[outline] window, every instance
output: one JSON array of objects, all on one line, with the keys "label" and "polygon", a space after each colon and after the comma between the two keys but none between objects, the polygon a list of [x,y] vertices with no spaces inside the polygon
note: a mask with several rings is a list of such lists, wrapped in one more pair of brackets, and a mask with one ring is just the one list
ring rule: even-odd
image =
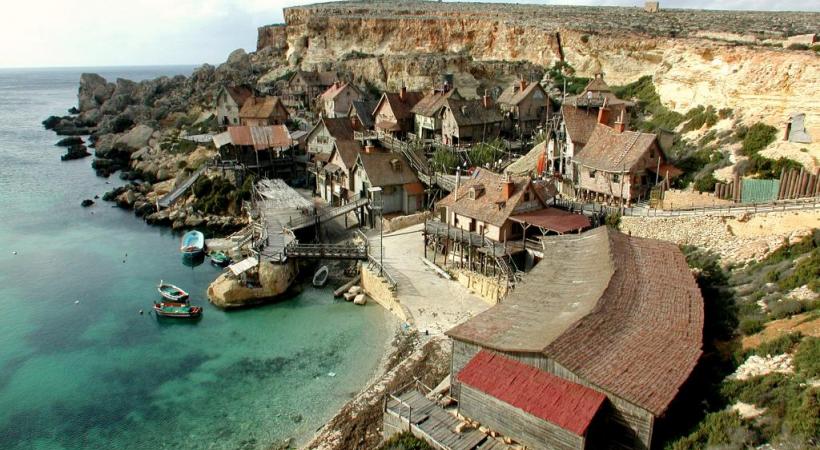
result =
[{"label": "window", "polygon": [[530,192],[528,191],[524,193],[523,198],[523,199],[525,202],[530,201]]},{"label": "window", "polygon": [[589,177],[594,179],[596,176],[596,170],[590,169],[589,170]]},{"label": "window", "polygon": [[654,149],[650,149],[650,158],[653,159],[655,158],[655,153]]},{"label": "window", "polygon": [[620,182],[620,175],[618,174],[614,174],[613,177],[613,182]]}]

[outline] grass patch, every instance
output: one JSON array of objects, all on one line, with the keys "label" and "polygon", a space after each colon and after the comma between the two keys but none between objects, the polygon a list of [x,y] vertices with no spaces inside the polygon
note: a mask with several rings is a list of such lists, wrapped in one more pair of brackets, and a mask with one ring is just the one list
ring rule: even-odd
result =
[{"label": "grass patch", "polygon": [[809,379],[820,377],[820,338],[814,337],[808,337],[800,343],[794,357],[794,363],[797,373]]},{"label": "grass patch", "polygon": [[407,431],[402,432],[402,433],[394,435],[383,444],[379,449],[382,450],[432,450],[432,447],[425,441],[416,437],[411,433]]},{"label": "grass patch", "polygon": [[446,149],[439,148],[434,151],[432,158],[432,167],[445,173],[454,173],[460,162],[458,156],[453,152]]},{"label": "grass patch", "polygon": [[692,450],[723,446],[730,448],[743,448],[753,444],[756,439],[756,433],[747,426],[736,412],[722,411],[709,414],[698,425],[694,432],[687,436],[666,446],[667,450]]},{"label": "grass patch", "polygon": [[482,142],[472,146],[468,151],[468,157],[471,164],[475,167],[488,167],[492,165],[504,155],[502,142],[497,139],[489,142]]}]

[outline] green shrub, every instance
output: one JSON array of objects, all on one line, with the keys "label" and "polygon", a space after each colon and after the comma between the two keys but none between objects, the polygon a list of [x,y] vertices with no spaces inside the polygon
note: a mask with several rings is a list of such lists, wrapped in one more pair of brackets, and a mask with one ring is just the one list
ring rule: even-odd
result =
[{"label": "green shrub", "polygon": [[820,249],[814,249],[809,257],[802,260],[797,264],[794,270],[790,275],[779,281],[778,286],[784,290],[790,290],[805,285],[815,292],[820,292]]},{"label": "green shrub", "polygon": [[752,335],[758,333],[764,329],[764,320],[756,318],[745,318],[740,322],[739,329],[743,335]]},{"label": "green shrub", "polygon": [[733,337],[738,327],[738,307],[736,302],[733,288],[729,285],[729,279],[727,274],[722,268],[718,257],[710,252],[701,250],[691,246],[683,246],[682,250],[686,257],[688,265],[697,270],[696,280],[704,300],[704,342],[710,342],[714,340],[727,341]]},{"label": "green shrub", "polygon": [[575,95],[580,94],[589,82],[590,78],[578,77],[574,77],[575,71],[573,67],[565,62],[556,62],[548,71],[549,78],[552,80],[553,84],[561,89],[562,89],[566,83],[566,91],[567,95]]},{"label": "green shrub", "polygon": [[425,441],[414,436],[412,433],[406,431],[393,436],[385,442],[380,448],[380,450],[432,450],[432,447]]},{"label": "green shrub", "polygon": [[468,151],[468,157],[471,164],[475,167],[485,167],[494,163],[503,156],[502,143],[500,140],[494,140],[486,143],[482,142],[472,146]]},{"label": "green shrub", "polygon": [[771,304],[769,306],[771,316],[775,319],[782,319],[801,313],[806,309],[801,301],[792,299],[785,299]]},{"label": "green shrub", "polygon": [[[820,435],[820,389],[806,389],[800,397],[792,402],[791,407],[787,410],[785,420],[785,426],[790,433],[805,438],[812,438],[816,441]],[[815,362],[817,362],[820,355],[816,355]]]},{"label": "green shrub", "polygon": [[734,448],[742,448],[754,443],[755,435],[743,421],[737,413],[732,411],[722,411],[709,414],[698,425],[696,431],[666,447],[671,450],[693,450],[722,445]]},{"label": "green shrub", "polygon": [[718,111],[718,115],[721,120],[725,119],[730,118],[733,116],[733,110],[734,109],[726,107],[728,108],[723,108]]},{"label": "green shrub", "polygon": [[744,358],[753,355],[767,356],[768,355],[778,355],[786,353],[789,353],[800,343],[803,336],[800,332],[796,332],[792,333],[788,333],[770,341],[765,342],[757,347],[750,349],[743,354]]},{"label": "green shrub", "polygon": [[791,244],[784,237],[783,244],[778,249],[768,255],[768,256],[754,265],[753,268],[758,268],[778,263],[783,261],[796,259],[799,256],[812,251],[820,247],[820,230],[816,229],[809,235],[805,236],[798,242]]},{"label": "green shrub", "polygon": [[794,357],[794,365],[797,372],[801,375],[807,378],[815,378],[820,376],[820,338],[814,337],[808,337],[802,341],[798,347]]},{"label": "green shrub", "polygon": [[787,48],[787,50],[808,50],[809,46],[805,44],[797,43],[792,43],[794,44],[790,44]]},{"label": "green shrub", "polygon": [[750,157],[766,147],[775,140],[777,131],[775,127],[758,122],[747,129],[741,128],[738,132],[739,136],[742,130],[742,143],[741,152],[745,155]]},{"label": "green shrub", "polygon": [[453,152],[445,149],[439,148],[432,154],[432,165],[436,170],[440,170],[445,173],[453,173],[459,164],[459,157]]},{"label": "green shrub", "polygon": [[775,283],[780,279],[780,275],[781,275],[779,271],[775,269],[772,269],[766,273],[765,280],[768,283]]},{"label": "green shrub", "polygon": [[[648,75],[640,78],[634,82],[623,86],[616,86],[612,88],[614,94],[620,98],[625,99],[637,99],[637,110],[640,115],[631,122],[634,127],[643,131],[653,132],[662,129],[673,130],[684,121],[684,116],[663,106],[652,81],[652,77]],[[645,120],[648,116],[649,120]]]},{"label": "green shrub", "polygon": [[682,131],[685,132],[701,129],[704,125],[708,127],[714,126],[718,120],[718,114],[714,107],[710,105],[704,108],[702,105],[700,105],[688,111],[684,116],[684,120],[688,121],[683,126]]},{"label": "green shrub", "polygon": [[712,172],[706,175],[699,178],[695,181],[694,187],[696,191],[703,192],[713,192],[717,181]]},{"label": "green shrub", "polygon": [[605,224],[609,227],[616,229],[620,229],[621,222],[622,216],[618,213],[612,213],[606,215],[605,220]]}]

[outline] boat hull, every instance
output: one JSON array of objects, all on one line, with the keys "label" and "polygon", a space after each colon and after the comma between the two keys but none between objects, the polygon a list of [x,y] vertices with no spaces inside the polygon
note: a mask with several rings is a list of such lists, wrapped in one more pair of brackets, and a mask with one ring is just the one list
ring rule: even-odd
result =
[{"label": "boat hull", "polygon": [[195,319],[201,317],[202,313],[202,308],[198,306],[191,306],[175,304],[161,303],[154,305],[153,309],[157,317],[179,319]]},{"label": "boat hull", "polygon": [[327,280],[329,274],[329,270],[327,266],[322,266],[314,275],[312,282],[314,287],[320,287],[324,286]]},{"label": "boat hull", "polygon": [[162,283],[157,288],[160,295],[164,298],[172,302],[184,302],[188,299],[189,295],[188,293],[175,285]]},{"label": "boat hull", "polygon": [[201,254],[204,250],[204,236],[201,232],[193,230],[188,232],[182,237],[180,249],[183,255],[191,257]]}]

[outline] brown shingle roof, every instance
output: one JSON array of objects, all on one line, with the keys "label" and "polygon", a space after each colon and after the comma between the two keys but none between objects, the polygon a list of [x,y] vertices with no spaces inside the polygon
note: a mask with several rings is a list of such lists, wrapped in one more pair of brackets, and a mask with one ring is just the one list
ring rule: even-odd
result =
[{"label": "brown shingle roof", "polygon": [[353,89],[357,93],[361,94],[360,90],[354,85],[346,82],[342,83],[340,82],[333,84],[324,92],[319,96],[323,99],[321,100],[327,101],[332,100],[347,88]]},{"label": "brown shingle roof", "polygon": [[343,117],[331,118],[323,117],[320,122],[321,125],[323,123],[331,136],[338,141],[341,140],[345,140],[352,141],[354,137],[354,130],[352,124],[351,119],[347,117]]},{"label": "brown shingle roof", "polygon": [[351,105],[351,109],[349,112],[349,117],[354,114],[358,117],[364,128],[371,129],[374,127],[374,123],[373,112],[376,106],[376,101],[354,101]]},{"label": "brown shingle roof", "polygon": [[442,106],[445,100],[449,98],[460,99],[464,98],[455,89],[446,92],[439,90],[432,91],[423,97],[411,110],[414,114],[426,117],[431,117],[435,115]]},{"label": "brown shingle roof", "polygon": [[337,140],[334,146],[340,157],[344,166],[342,167],[345,172],[349,172],[355,164],[358,155],[361,149],[360,145],[356,141],[342,140]]},{"label": "brown shingle roof", "polygon": [[404,156],[398,153],[374,151],[369,153],[359,152],[359,160],[372,186],[377,187],[400,185],[419,182],[409,163]]},{"label": "brown shingle roof", "polygon": [[703,322],[703,299],[681,251],[672,243],[628,236],[603,226],[579,235],[547,237],[543,241],[544,252],[551,256],[542,260],[503,302],[448,331],[450,337],[499,351],[542,354],[568,369],[584,381],[648,410],[657,416],[664,412],[692,371],[701,353]]},{"label": "brown shingle roof", "polygon": [[520,82],[518,81],[512,85],[503,90],[498,99],[498,104],[517,105],[531,94],[534,90],[541,90],[543,93],[543,89],[538,82],[529,82],[522,91],[520,88]]},{"label": "brown shingle roof", "polygon": [[279,98],[274,96],[275,97],[265,97],[261,99],[254,97],[250,97],[244,104],[240,110],[239,115],[241,118],[262,119],[266,119],[275,115],[278,113],[285,115],[289,114]]},{"label": "brown shingle roof", "polygon": [[459,100],[452,98],[444,100],[442,107],[450,110],[457,125],[460,126],[468,126],[497,123],[501,122],[503,118],[501,114],[496,107],[491,104],[489,108],[485,108],[482,100]]},{"label": "brown shingle roof", "polygon": [[246,100],[254,95],[253,90],[246,86],[229,86],[224,88],[227,93],[241,109],[242,105],[243,106]]},{"label": "brown shingle roof", "polygon": [[[554,194],[554,190],[540,183],[534,184],[530,177],[510,177],[515,187],[512,195],[508,200],[503,199],[502,188],[504,177],[486,170],[479,169],[471,178],[463,178],[457,192],[452,192],[437,203],[436,207],[446,207],[451,211],[463,216],[474,218],[498,226],[502,226],[521,202],[526,189],[531,189],[542,202],[542,207],[546,207],[546,203]],[[469,198],[469,193],[473,187],[483,188],[483,193],[474,199]]]},{"label": "brown shingle roof", "polygon": [[388,102],[393,113],[396,119],[399,120],[407,119],[412,117],[412,108],[422,99],[423,95],[421,92],[407,91],[404,100],[401,99],[399,93],[384,93],[376,108],[379,108],[384,101]]},{"label": "brown shingle roof", "polygon": [[631,131],[625,131],[621,133],[607,126],[597,124],[587,143],[581,151],[574,156],[574,160],[584,166],[599,170],[611,172],[629,171],[648,150],[654,145],[656,146],[656,134]]},{"label": "brown shingle roof", "polygon": [[597,109],[591,108],[580,108],[564,102],[561,109],[562,116],[569,138],[577,145],[585,145],[593,131],[597,122]]}]

